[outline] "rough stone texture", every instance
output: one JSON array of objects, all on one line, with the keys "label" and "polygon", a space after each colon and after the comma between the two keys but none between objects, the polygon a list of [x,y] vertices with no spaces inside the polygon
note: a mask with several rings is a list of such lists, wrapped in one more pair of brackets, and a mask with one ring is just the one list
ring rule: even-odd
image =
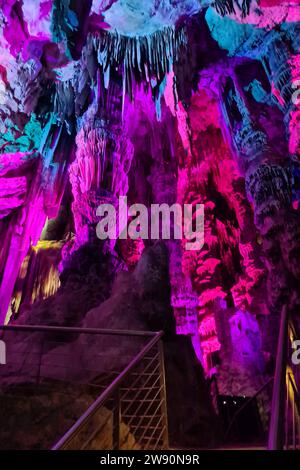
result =
[{"label": "rough stone texture", "polygon": [[[67,383],[44,382],[38,389],[31,385],[12,386],[6,390],[6,396],[0,395],[0,406],[4,411],[1,415],[1,450],[46,450],[51,448],[88,408],[96,397],[95,391],[86,386],[77,386],[74,392],[74,387]],[[99,426],[101,430],[89,444],[89,450],[111,450],[113,446],[113,439],[112,412],[103,406],[94,421],[95,426]],[[138,450],[139,447],[127,426],[121,422],[120,431],[120,450]],[[91,436],[87,432],[87,437]]]},{"label": "rough stone texture", "polygon": [[65,267],[64,271],[60,278],[61,285],[56,294],[41,302],[35,303],[32,308],[28,305],[24,305],[19,316],[15,319],[15,323],[22,324],[41,324],[67,326],[74,326],[79,324],[89,310],[102,302],[109,296],[113,280],[116,272],[116,268],[121,262],[111,254],[103,255],[98,244],[94,245],[84,245],[73,254],[72,258]]},{"label": "rough stone texture", "polygon": [[[214,373],[213,355],[220,353],[219,378],[227,393],[243,393],[243,387],[253,393],[271,364],[280,313],[283,306],[299,321],[299,255],[299,36],[300,13],[295,2],[274,0],[250,1],[217,0],[209,3],[196,0],[95,1],[63,0],[28,2],[12,0],[0,3],[1,53],[0,82],[0,322],[4,322],[31,246],[39,240],[46,219],[56,217],[64,197],[68,194],[68,232],[56,240],[66,239],[61,255],[61,285],[54,296],[32,306],[31,286],[38,282],[42,293],[50,273],[45,269],[40,280],[32,279],[22,296],[31,300],[23,303],[13,321],[32,324],[87,325],[111,327],[162,329],[173,339],[176,327],[170,306],[186,321],[193,314],[194,338],[199,328],[203,366],[207,375]],[[152,202],[205,203],[205,241],[202,251],[186,252],[184,243],[168,243],[168,257],[152,248],[150,239],[143,244],[100,243],[95,234],[97,204],[104,201],[115,204],[118,195],[128,195],[130,203],[142,202],[149,208]],[[237,353],[247,347],[249,336],[242,327],[239,347],[230,340],[235,323],[246,319],[254,338],[260,325],[261,340],[254,354],[250,377],[247,363],[240,363]],[[197,388],[195,374],[202,385],[202,375],[195,370],[192,357],[189,384]],[[39,275],[34,266],[27,274],[30,279]],[[218,310],[220,306],[222,329],[218,331]],[[48,292],[57,290],[56,277]],[[202,410],[198,410],[197,423],[203,420]],[[113,290],[112,285],[118,271],[125,271],[119,275]],[[185,373],[178,369],[178,381]],[[186,347],[181,339],[183,357]],[[262,356],[266,362],[260,370]]]},{"label": "rough stone texture", "polygon": [[164,346],[166,366],[166,378],[169,424],[169,432],[170,444],[175,446],[182,447],[212,448],[216,447],[221,440],[222,436],[222,430],[220,421],[218,419],[212,406],[209,387],[204,378],[203,370],[200,363],[195,354],[190,338],[180,335],[164,342]]}]

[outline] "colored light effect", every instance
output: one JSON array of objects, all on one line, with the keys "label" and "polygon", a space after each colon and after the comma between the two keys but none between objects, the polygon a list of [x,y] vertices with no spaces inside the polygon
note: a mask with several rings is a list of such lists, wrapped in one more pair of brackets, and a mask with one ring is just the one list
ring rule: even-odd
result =
[{"label": "colored light effect", "polygon": [[[5,322],[27,302],[28,306],[56,294],[60,286],[58,263],[62,272],[72,263],[82,248],[95,244],[96,208],[102,202],[115,204],[118,197],[127,195],[132,203],[205,204],[205,245],[198,253],[188,253],[183,244],[169,244],[171,300],[177,322],[177,332],[192,337],[197,355],[209,374],[211,354],[224,351],[223,331],[231,341],[232,357],[244,356],[241,365],[254,364],[261,372],[264,367],[261,333],[256,317],[276,313],[290,284],[296,286],[300,275],[298,259],[299,247],[299,105],[292,98],[300,80],[299,37],[300,9],[296,2],[252,1],[248,12],[246,1],[233,12],[229,2],[217,1],[215,7],[205,1],[99,0],[85,2],[63,0],[11,1],[1,3],[0,76],[0,227],[1,323]],[[118,259],[116,270],[133,271],[140,261],[147,244],[140,241],[132,243],[112,243],[98,248]],[[48,240],[40,239],[46,219],[57,220],[56,227]],[[62,258],[57,262],[46,256],[54,247]],[[65,220],[58,219],[62,205],[69,210]],[[40,259],[33,269],[28,260],[35,256]],[[220,326],[219,311],[227,321]]]}]

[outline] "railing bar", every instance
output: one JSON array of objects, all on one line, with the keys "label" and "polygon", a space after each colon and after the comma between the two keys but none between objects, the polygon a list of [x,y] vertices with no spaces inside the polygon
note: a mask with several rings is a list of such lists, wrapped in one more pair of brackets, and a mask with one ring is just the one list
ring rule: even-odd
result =
[{"label": "railing bar", "polygon": [[[135,401],[139,401],[137,402],[143,401],[143,403],[156,401],[151,399],[152,398],[144,400],[142,398],[140,399],[135,400],[137,399],[133,400]],[[132,403],[132,400],[128,399],[124,401],[123,400],[123,404],[124,402],[126,403],[130,403],[128,402]],[[158,400],[160,400],[160,398],[155,399]],[[161,389],[160,390],[161,392]]]},{"label": "railing bar", "polygon": [[[126,393],[130,391],[134,392],[135,391],[142,391],[153,390],[153,387],[151,386],[152,387],[148,386],[146,387],[142,386],[144,387],[140,388],[135,387],[131,389],[132,388],[122,388],[122,391],[126,391]],[[129,401],[127,400],[129,399],[125,400],[123,401]],[[152,376],[151,377],[152,379]]]},{"label": "railing bar", "polygon": [[[135,417],[135,419],[140,419],[142,422],[145,419],[149,419],[153,417],[153,415],[151,414],[147,415],[143,415],[141,418],[137,415],[129,415],[123,416],[124,418],[129,419],[132,421]],[[129,426],[140,426],[140,424],[136,425],[128,422],[126,424]],[[142,425],[141,427],[143,427]]]},{"label": "railing bar", "polygon": [[293,415],[292,419],[293,421],[293,445],[294,451],[296,448],[296,420],[295,411],[296,413],[295,406],[295,398],[293,393],[292,411]]},{"label": "railing bar", "polygon": [[277,350],[275,374],[271,410],[271,415],[268,445],[268,450],[280,450],[283,448],[284,440],[284,407],[285,395],[286,369],[288,330],[288,313],[287,308],[285,305],[281,312],[280,327]]},{"label": "railing bar", "polygon": [[[129,388],[127,387],[125,387],[123,388],[127,391],[126,392],[122,398],[126,397],[128,394],[138,382],[140,377],[138,377],[132,384]],[[158,357],[154,357],[152,362],[148,364],[145,370],[147,370],[157,358]],[[153,371],[153,375],[154,375],[156,370],[158,367],[157,365]],[[145,383],[148,383],[149,379],[149,376],[148,378]],[[128,388],[128,391],[127,389]]]},{"label": "railing bar", "polygon": [[145,356],[143,359],[143,361],[148,361],[153,359],[153,356]]},{"label": "railing bar", "polygon": [[[148,398],[148,397],[150,393],[153,389],[150,390],[148,391],[144,397],[144,398]],[[137,407],[136,412],[138,412],[139,411],[143,403],[143,402]],[[153,384],[153,388],[155,388],[154,387],[158,381],[159,379],[159,377],[158,377]],[[126,409],[125,407],[124,414],[126,414],[126,413],[130,407],[130,404],[129,407],[128,405]],[[124,397],[121,397],[121,401],[122,403],[122,398]],[[142,388],[141,391],[143,391]]]},{"label": "railing bar", "polygon": [[[156,447],[159,442],[162,438],[163,434],[165,431],[166,430],[165,427],[163,427],[161,432],[159,436],[155,442],[156,443],[152,446],[151,446],[150,450],[156,450],[157,447]],[[154,438],[145,438],[143,439],[147,441],[147,443],[150,439],[150,443],[153,439]]]},{"label": "railing bar", "polygon": [[[142,438],[143,442],[145,440],[153,440],[155,433],[160,427],[161,424],[162,426],[162,416],[160,416],[156,424],[156,425],[150,427],[152,428],[147,427],[146,430],[147,431],[151,431],[153,432],[149,435],[145,434]],[[162,427],[163,429],[163,426]]]},{"label": "railing bar", "polygon": [[[150,424],[153,420],[157,412],[161,406],[161,402],[159,405],[160,406],[158,406],[153,414],[153,415],[150,419],[148,424]],[[141,439],[142,439],[145,434],[146,430],[145,430],[143,434],[141,434],[143,435],[138,438]],[[161,415],[160,420],[163,418]]]},{"label": "railing bar", "polygon": [[54,445],[53,450],[57,450],[63,446],[70,439],[71,439],[74,433],[79,431],[91,415],[95,413],[97,410],[104,402],[120,385],[127,378],[130,373],[139,363],[143,358],[146,353],[153,348],[154,345],[158,343],[162,336],[164,332],[158,332],[142,349],[136,356],[132,361],[123,371],[98,398],[77,421],[63,437]]},{"label": "railing bar", "polygon": [[[158,449],[157,448],[157,444],[159,444],[160,440],[163,439],[163,435],[166,431],[165,425],[162,429],[161,433],[160,433],[159,437],[155,443],[153,451],[154,450]],[[163,441],[162,444],[164,444]]]},{"label": "railing bar", "polygon": [[300,395],[295,383],[291,374],[289,373],[290,382],[293,389],[293,391],[295,398],[295,403],[298,411],[299,417],[300,415]]},{"label": "railing bar", "polygon": [[167,402],[166,391],[165,370],[164,351],[164,347],[162,342],[161,341],[158,343],[159,355],[160,370],[161,392],[161,402],[162,410],[161,412],[164,420],[164,424],[163,428],[165,431],[163,440],[164,448],[167,449],[169,448],[169,440],[168,421]]},{"label": "railing bar", "polygon": [[[141,386],[142,387],[127,388],[127,387],[121,390],[125,392],[123,397],[127,397],[128,393],[129,395],[131,391],[133,394],[134,392],[138,392],[152,390],[153,388],[154,387],[146,386],[147,387]],[[149,376],[147,380],[148,381],[151,379],[156,378],[154,377],[158,374],[153,374],[153,376]],[[124,399],[123,401],[126,402],[129,400],[131,400],[132,395],[131,393],[130,397]],[[138,394],[139,393],[135,394],[138,395]],[[156,384],[156,381],[155,382]]]},{"label": "railing bar", "polygon": [[[144,365],[142,366],[144,366],[142,370],[139,374],[138,371],[135,375],[136,375],[138,379],[141,375],[142,375],[152,366],[153,362],[155,362],[156,361],[158,357],[158,353],[156,353],[151,359],[151,361]],[[137,381],[136,379],[131,386],[134,386]]]},{"label": "railing bar", "polygon": [[[154,450],[158,449],[157,448],[157,444],[159,444],[159,441],[162,439],[163,440],[163,436],[166,431],[167,431],[165,426],[164,425],[158,439],[157,440],[154,445],[155,446]],[[164,441],[162,443],[163,448],[164,446]],[[161,449],[161,446],[160,447]]]},{"label": "railing bar", "polygon": [[253,401],[257,398],[259,394],[267,388],[274,379],[272,376],[259,390],[242,405],[234,414],[230,422],[224,437],[225,441],[228,436],[235,421],[238,415]]},{"label": "railing bar", "polygon": [[143,376],[147,376],[152,375],[152,372],[148,372],[150,373],[145,373],[137,374],[139,373],[133,374],[131,375],[133,376],[140,376],[138,377]]},{"label": "railing bar", "polygon": [[68,333],[91,334],[97,334],[119,336],[130,336],[153,337],[157,337],[155,336],[161,332],[126,330],[113,330],[94,328],[67,327],[56,326],[35,325],[1,325],[0,330],[4,331],[39,332],[63,332]]},{"label": "railing bar", "polygon": [[[152,440],[156,430],[163,419],[163,416],[161,415],[155,429],[154,430],[149,438],[147,436],[146,439],[151,440]],[[142,440],[144,438],[146,430],[145,430],[141,438],[140,439]]]},{"label": "railing bar", "polygon": [[300,450],[300,418],[298,413],[298,421],[297,419],[298,425],[298,447]]},{"label": "railing bar", "polygon": [[289,423],[288,419],[289,415],[289,389],[288,391],[289,379],[288,375],[287,373],[286,380],[286,397],[285,416],[285,447],[287,451],[289,448]]},{"label": "railing bar", "polygon": [[131,430],[142,429],[154,429],[155,427],[155,425],[151,426],[146,425],[142,426],[135,425],[131,425],[130,428]]},{"label": "railing bar", "polygon": [[[141,417],[139,423],[140,423],[143,418],[147,417],[147,413],[151,407],[151,405],[157,401],[157,399],[156,398],[159,393],[160,395],[161,390],[160,388],[159,390],[156,394],[154,398],[150,403],[143,414],[143,417]],[[143,403],[143,401],[135,411],[137,414],[140,408]],[[126,407],[128,408],[124,411],[125,414],[129,407]],[[133,416],[137,416],[136,413],[135,415],[130,415],[132,416],[131,420],[133,417]],[[159,400],[159,404],[161,404],[161,400]],[[130,424],[131,421],[130,420],[128,424]],[[122,412],[122,416],[124,416],[123,414]],[[146,397],[147,399],[147,396]]]}]

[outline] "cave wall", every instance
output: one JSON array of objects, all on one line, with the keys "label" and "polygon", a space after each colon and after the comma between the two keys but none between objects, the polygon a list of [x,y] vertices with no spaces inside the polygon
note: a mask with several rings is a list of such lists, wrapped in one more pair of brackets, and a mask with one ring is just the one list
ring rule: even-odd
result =
[{"label": "cave wall", "polygon": [[[0,320],[21,323],[71,325],[81,324],[87,314],[111,296],[113,283],[119,272],[133,272],[145,249],[154,243],[150,240],[100,242],[96,235],[96,209],[100,203],[111,203],[117,207],[118,196],[127,196],[130,203],[143,203],[149,208],[152,203],[205,204],[204,247],[199,251],[186,251],[186,241],[168,241],[170,289],[169,304],[177,322],[177,333],[191,336],[196,353],[207,375],[214,374],[217,366],[224,393],[232,394],[235,387],[226,383],[223,372],[241,381],[250,394],[263,382],[276,341],[276,328],[271,328],[270,315],[277,326],[282,306],[287,303],[296,320],[299,309],[299,148],[299,7],[294,2],[270,0],[233,2],[220,0],[203,5],[201,1],[159,1],[131,2],[90,0],[85,2],[63,0],[11,1],[0,2],[1,49],[0,88]],[[248,361],[237,361],[238,349],[232,336],[236,316],[260,337],[253,356],[253,370],[249,378]],[[37,255],[35,247],[45,239],[57,245],[57,253],[53,259],[49,242],[49,253]],[[244,337],[246,351],[248,338]]]}]

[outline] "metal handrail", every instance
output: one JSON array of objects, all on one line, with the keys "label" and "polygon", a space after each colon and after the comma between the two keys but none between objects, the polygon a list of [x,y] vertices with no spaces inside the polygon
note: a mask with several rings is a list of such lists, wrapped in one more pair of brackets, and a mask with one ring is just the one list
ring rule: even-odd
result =
[{"label": "metal handrail", "polygon": [[[72,438],[74,434],[80,431],[91,417],[101,408],[107,399],[117,391],[119,387],[145,356],[160,340],[163,335],[163,331],[151,334],[152,338],[141,350],[118,376],[105,390],[92,404],[86,411],[67,432],[52,448],[52,450],[57,450],[65,447]],[[147,333],[143,332],[143,336],[147,335]]]},{"label": "metal handrail", "polygon": [[289,318],[286,305],[282,310],[278,342],[277,351],[273,393],[272,399],[271,414],[270,428],[269,432],[268,447],[269,450],[282,450],[284,446],[284,430],[285,408],[285,395],[286,377],[287,357],[288,335],[288,330]]},{"label": "metal handrail", "polygon": [[[94,446],[95,437],[98,445],[107,446],[107,439],[112,439],[111,445],[113,449],[120,449],[129,443],[135,448],[140,447],[154,449],[163,447],[168,449],[168,431],[163,347],[161,340],[164,332],[119,330],[113,330],[94,328],[66,327],[46,325],[20,325],[16,324],[0,326],[0,337],[9,332],[17,334],[45,334],[44,342],[48,341],[51,335],[66,333],[77,336],[82,335],[95,335],[122,339],[130,337],[135,338],[135,346],[138,338],[143,340],[139,347],[128,359],[127,366],[121,361],[119,370],[113,373],[114,377],[109,384],[105,383],[105,391],[102,386],[99,395],[87,410],[52,448],[53,450],[60,449]],[[146,419],[144,407],[138,413],[135,400],[140,401],[141,395],[145,406],[149,406],[148,400],[154,405],[159,402],[159,406],[153,414],[153,426],[148,426],[148,422],[139,421],[141,416]],[[131,404],[125,417],[123,409],[128,385],[133,392],[130,398]],[[107,424],[103,422],[107,413],[111,413]],[[146,423],[150,436],[143,435]],[[131,387],[135,384],[136,377],[140,377],[136,389]],[[129,430],[130,436],[128,442],[121,439],[127,439],[126,430]],[[153,361],[157,361],[158,365],[153,369]],[[101,429],[99,427],[99,419],[102,420]],[[41,362],[40,360],[38,376],[40,372]],[[150,398],[145,401],[145,394]],[[144,372],[149,370],[144,378]],[[103,374],[101,367],[99,373]],[[106,427],[112,425],[112,429]],[[149,388],[147,384],[150,379]]]},{"label": "metal handrail", "polygon": [[293,377],[289,372],[288,374],[288,378],[292,387],[293,391],[294,394],[296,399],[295,398],[295,402],[297,409],[299,416],[300,414],[300,394],[298,389],[297,388],[293,379]]},{"label": "metal handrail", "polygon": [[[268,450],[282,450],[286,445],[288,448],[288,420],[289,400],[288,385],[291,384],[293,389],[294,399],[292,404],[294,414],[296,405],[299,414],[300,395],[293,380],[293,374],[289,371],[288,364],[288,342],[291,330],[292,336],[291,341],[298,336],[296,328],[288,314],[287,306],[284,306],[282,310],[277,350],[276,364],[272,402],[270,427],[268,445]],[[296,418],[293,415],[293,420]]]},{"label": "metal handrail", "polygon": [[[287,389],[286,402],[286,418],[285,422],[286,426],[285,431],[285,449],[288,450],[292,448],[295,450],[299,448],[297,444],[297,434],[300,440],[300,397],[299,392],[296,385],[294,376],[291,370],[287,369],[286,384]],[[292,443],[289,439],[290,435],[290,426],[292,433]],[[291,411],[291,415],[289,420],[289,410]]]},{"label": "metal handrail", "polygon": [[[244,409],[274,380],[274,383],[272,396],[271,415],[268,440],[268,450],[281,450],[288,446],[288,420],[288,412],[289,408],[288,403],[289,399],[287,387],[290,382],[293,390],[294,397],[292,405],[294,415],[296,406],[299,417],[300,415],[300,395],[288,367],[288,341],[291,330],[293,339],[298,337],[297,330],[291,319],[289,318],[287,306],[284,306],[281,314],[279,334],[277,348],[275,373],[274,378],[270,378],[253,397],[249,398],[243,405],[234,415],[225,434],[225,439],[227,438],[238,415]],[[293,427],[295,418],[293,414]],[[296,433],[294,428],[293,434]]]},{"label": "metal handrail", "polygon": [[147,331],[125,330],[114,330],[94,328],[68,327],[57,326],[37,325],[4,325],[0,326],[0,330],[4,331],[43,332],[58,332],[92,334],[110,335],[125,336],[133,336],[152,337],[156,337],[159,332]]},{"label": "metal handrail", "polygon": [[266,389],[274,379],[272,376],[259,390],[242,405],[234,414],[230,422],[224,437],[225,442],[226,441],[229,435],[233,425],[240,413],[251,403],[256,399],[258,395]]},{"label": "metal handrail", "polygon": [[300,337],[300,336],[297,325],[290,319],[289,320],[289,328],[291,331],[293,335],[293,340],[295,339],[299,339]]}]

